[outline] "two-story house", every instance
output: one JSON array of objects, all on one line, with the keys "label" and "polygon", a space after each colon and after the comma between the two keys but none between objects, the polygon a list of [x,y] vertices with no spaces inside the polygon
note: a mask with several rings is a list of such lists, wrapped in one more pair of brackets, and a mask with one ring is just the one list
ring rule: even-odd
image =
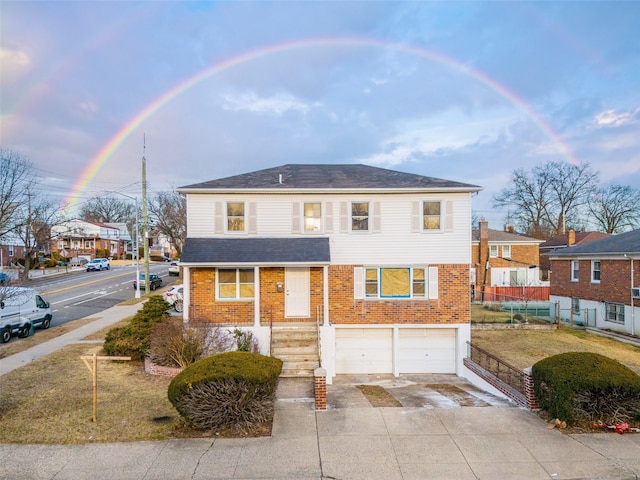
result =
[{"label": "two-story house", "polygon": [[52,226],[51,231],[52,240],[51,245],[51,251],[59,253],[61,257],[84,257],[89,260],[97,257],[98,250],[108,251],[111,258],[124,258],[126,245],[130,238],[129,234],[123,239],[121,235],[121,226],[84,221],[79,219],[75,219]]},{"label": "two-story house", "polygon": [[316,349],[328,380],[340,373],[462,373],[466,344],[470,337],[470,306],[469,275],[471,228],[471,194],[480,190],[477,186],[363,165],[285,165],[273,168],[182,187],[177,190],[187,196],[187,238],[181,260],[184,278],[184,321],[241,327],[252,332],[260,342],[262,352],[269,354],[276,329],[294,329],[308,324],[318,332]]},{"label": "two-story house", "polygon": [[591,327],[610,330],[638,336],[640,331],[640,230],[635,230],[559,250],[550,254],[551,270],[551,301],[559,303],[560,315],[563,319],[571,318]]},{"label": "two-story house", "polygon": [[479,221],[478,229],[472,229],[472,259],[471,282],[475,291],[479,291],[486,286],[539,286],[543,284],[540,280],[539,257],[539,245],[544,241],[505,230],[496,230],[488,228],[488,223],[484,218]]}]

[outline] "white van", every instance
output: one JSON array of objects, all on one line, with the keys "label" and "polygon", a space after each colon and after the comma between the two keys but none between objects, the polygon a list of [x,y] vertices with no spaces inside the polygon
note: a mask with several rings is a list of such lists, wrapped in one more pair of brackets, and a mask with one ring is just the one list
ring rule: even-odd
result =
[{"label": "white van", "polygon": [[44,300],[35,289],[16,287],[2,287],[0,290],[0,342],[5,343],[11,339],[12,334],[17,333],[19,337],[27,337],[32,327],[40,327],[44,329],[49,328],[52,319],[52,315],[49,303]]}]

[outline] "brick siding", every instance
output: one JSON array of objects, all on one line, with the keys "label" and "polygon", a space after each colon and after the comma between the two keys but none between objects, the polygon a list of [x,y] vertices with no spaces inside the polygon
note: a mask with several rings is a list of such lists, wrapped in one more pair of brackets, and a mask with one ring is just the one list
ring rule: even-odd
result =
[{"label": "brick siding", "polygon": [[[571,260],[554,260],[550,262],[552,272],[550,278],[551,294],[556,296],[571,297],[600,302],[604,301],[629,305],[630,297],[630,260],[600,260],[601,274],[600,283],[591,283],[591,260],[579,260],[578,282],[571,282]],[[640,285],[640,269],[637,265],[634,272],[634,285]],[[640,307],[640,301],[636,299],[633,304]]]}]

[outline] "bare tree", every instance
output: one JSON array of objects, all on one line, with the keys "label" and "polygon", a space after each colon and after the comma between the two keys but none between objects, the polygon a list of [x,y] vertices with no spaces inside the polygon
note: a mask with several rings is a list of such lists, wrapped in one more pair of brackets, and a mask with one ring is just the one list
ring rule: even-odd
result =
[{"label": "bare tree", "polygon": [[176,191],[172,191],[166,191],[157,193],[149,202],[148,206],[152,222],[156,230],[168,238],[176,250],[177,255],[180,256],[186,239],[186,199]]},{"label": "bare tree", "polygon": [[46,195],[41,192],[33,194],[29,191],[27,194],[27,203],[18,207],[19,227],[14,231],[23,242],[25,249],[24,267],[22,273],[22,281],[28,280],[28,275],[34,260],[39,252],[43,250],[48,250],[51,239],[51,226],[58,223],[61,219],[62,207],[50,201]]},{"label": "bare tree", "polygon": [[493,204],[497,207],[509,207],[511,216],[521,231],[537,238],[546,238],[552,234],[563,232],[570,225],[576,226],[580,224],[581,211],[586,205],[590,196],[596,187],[598,173],[592,170],[589,164],[572,165],[565,162],[549,162],[530,171],[517,169],[512,172],[509,187],[504,189],[494,197]]},{"label": "bare tree", "polygon": [[611,185],[610,186],[598,189],[593,192],[589,204],[589,211],[595,220],[598,227],[603,231],[610,234],[619,233],[628,228],[633,229],[640,227],[640,191],[629,186]]},{"label": "bare tree", "polygon": [[536,238],[546,238],[549,234],[550,226],[546,219],[546,207],[550,197],[550,189],[549,180],[544,171],[534,169],[533,173],[520,168],[511,172],[510,182],[511,186],[502,190],[493,200],[494,206],[509,208],[511,218],[518,227],[518,230]]},{"label": "bare tree", "polygon": [[22,226],[18,207],[25,204],[28,196],[29,189],[33,187],[35,177],[32,164],[24,157],[17,153],[10,150],[0,148],[0,237],[17,229]]},{"label": "bare tree", "polygon": [[135,216],[135,206],[129,202],[123,199],[116,198],[109,196],[96,196],[87,201],[81,208],[79,216],[83,221],[102,223],[108,222],[119,223],[130,223]]}]

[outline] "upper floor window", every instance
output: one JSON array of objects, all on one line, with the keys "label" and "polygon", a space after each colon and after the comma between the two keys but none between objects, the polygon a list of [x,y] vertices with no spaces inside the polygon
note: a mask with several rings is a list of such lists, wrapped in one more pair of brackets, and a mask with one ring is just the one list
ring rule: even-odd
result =
[{"label": "upper floor window", "polygon": [[423,201],[423,230],[441,230],[441,201]]},{"label": "upper floor window", "polygon": [[321,231],[322,219],[322,214],[321,203],[304,203],[304,228],[305,232],[317,232]]},{"label": "upper floor window", "polygon": [[228,202],[226,206],[227,206],[227,231],[232,232],[245,232],[245,204],[242,202]]},{"label": "upper floor window", "polygon": [[592,262],[591,260],[591,282],[594,283],[599,283],[601,279],[601,272],[600,268],[601,266],[600,264],[601,262],[597,260],[593,260]]},{"label": "upper floor window", "polygon": [[498,245],[489,245],[489,255],[491,258],[495,258],[498,257]]},{"label": "upper floor window", "polygon": [[217,269],[217,298],[226,300],[253,299],[255,293],[254,269]]},{"label": "upper floor window", "polygon": [[352,205],[352,231],[369,231],[369,202],[352,202],[351,207]]},{"label": "upper floor window", "polygon": [[8,245],[8,254],[10,257],[14,256],[14,248],[11,244],[9,247]]},{"label": "upper floor window", "polygon": [[576,283],[579,279],[579,261],[577,260],[572,260],[571,263],[571,281]]},{"label": "upper floor window", "polygon": [[625,309],[623,304],[611,303],[605,303],[606,313],[606,320],[612,322],[624,324],[625,322],[624,309]]},{"label": "upper floor window", "polygon": [[95,248],[94,247],[94,242],[92,241],[86,241],[85,244],[84,248],[89,249]]},{"label": "upper floor window", "polygon": [[502,245],[502,257],[505,258],[510,258],[511,256],[511,245]]},{"label": "upper floor window", "polygon": [[367,298],[425,298],[426,287],[425,282],[425,269],[403,268],[367,268],[365,272],[365,294]]}]

